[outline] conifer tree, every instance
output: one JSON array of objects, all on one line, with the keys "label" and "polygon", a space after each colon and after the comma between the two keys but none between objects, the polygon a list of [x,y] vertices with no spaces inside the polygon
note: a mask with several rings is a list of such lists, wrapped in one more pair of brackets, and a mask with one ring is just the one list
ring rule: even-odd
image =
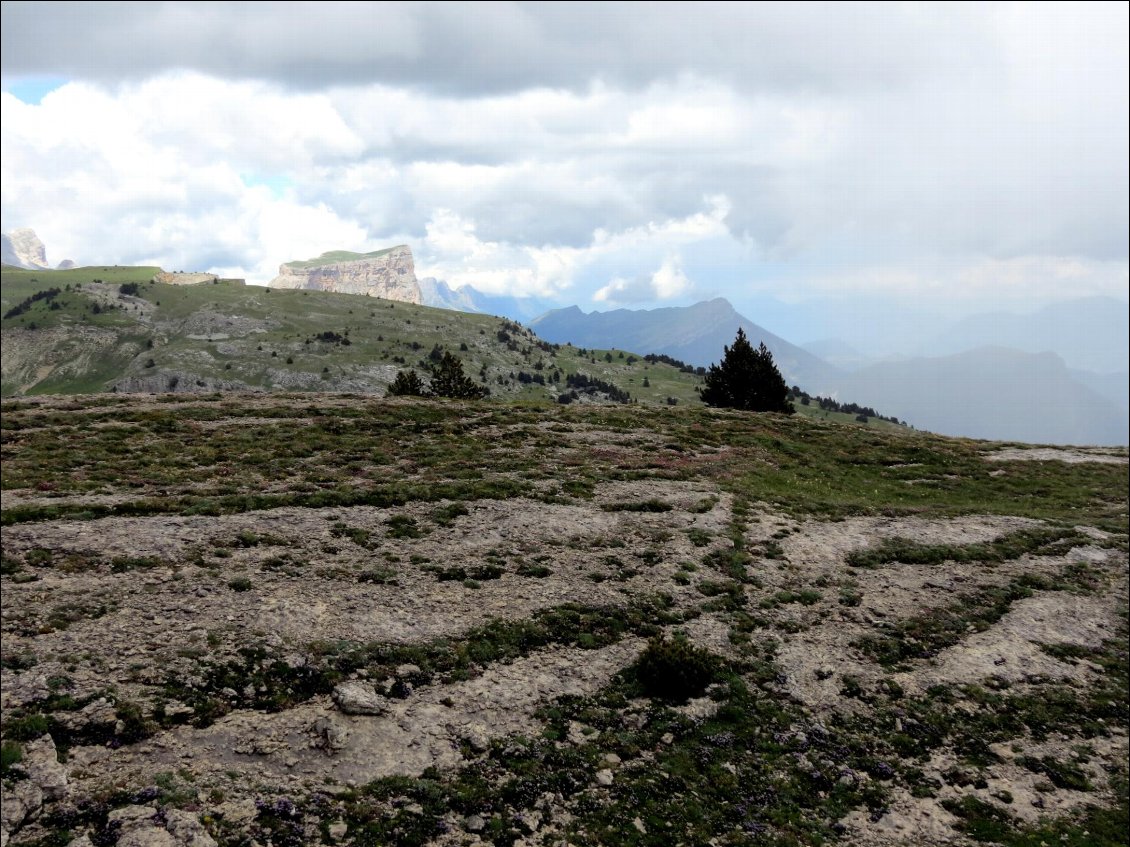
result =
[{"label": "conifer tree", "polygon": [[787,384],[775,364],[771,353],[763,342],[755,351],[740,326],[732,346],[724,346],[724,354],[721,363],[711,365],[705,376],[705,386],[699,389],[703,402],[710,406],[734,408],[750,411],[792,414],[795,410],[788,398]]},{"label": "conifer tree", "polygon": [[428,392],[423,382],[415,370],[402,371],[398,372],[395,378],[386,391],[388,396],[426,396]]},{"label": "conifer tree", "polygon": [[464,374],[461,360],[450,353],[444,352],[439,362],[433,369],[433,374],[431,382],[431,394],[438,397],[445,397],[459,399],[480,399],[486,395],[487,390],[475,382]]}]

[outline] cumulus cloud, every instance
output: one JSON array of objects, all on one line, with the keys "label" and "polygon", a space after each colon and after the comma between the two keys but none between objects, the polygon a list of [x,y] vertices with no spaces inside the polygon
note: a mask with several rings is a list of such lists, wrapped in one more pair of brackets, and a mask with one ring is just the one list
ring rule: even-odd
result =
[{"label": "cumulus cloud", "polygon": [[692,284],[683,271],[677,257],[673,256],[667,258],[658,270],[649,276],[638,276],[629,280],[617,276],[593,294],[593,301],[624,305],[668,300],[685,295],[692,289]]},{"label": "cumulus cloud", "polygon": [[637,4],[592,3],[544,4],[506,3],[252,2],[85,3],[5,3],[2,9],[3,73],[76,75],[109,80],[137,78],[173,69],[193,69],[231,78],[273,79],[297,88],[378,83],[465,94],[509,92],[534,87],[583,89],[595,78],[616,86],[634,88],[685,72],[704,72],[743,88],[804,90],[897,85],[941,60],[984,64],[992,43],[975,8],[963,7],[830,4],[815,10],[796,4],[671,3],[642,12]]},{"label": "cumulus cloud", "polygon": [[[304,203],[285,193],[281,196],[250,177],[261,171],[284,172],[281,150],[291,151],[285,168],[301,170],[317,159],[342,155],[355,147],[355,141],[315,97],[286,95],[284,104],[258,84],[238,84],[221,95],[213,79],[191,76],[152,81],[111,94],[87,83],[71,83],[48,95],[40,106],[28,106],[5,92],[0,98],[3,127],[3,213],[6,229],[20,221],[35,228],[54,254],[89,263],[155,264],[176,269],[212,269],[264,281],[272,277],[279,263],[311,249],[316,254],[339,245],[358,246],[366,243],[365,229],[319,202]],[[282,136],[273,143],[251,128],[259,119]],[[230,116],[243,111],[242,122],[211,121],[219,109]],[[299,117],[299,127],[286,126],[285,113]]]},{"label": "cumulus cloud", "polygon": [[[33,226],[54,255],[92,262],[153,262],[174,268],[211,268],[265,282],[282,262],[338,248],[364,250],[408,242],[423,273],[488,291],[640,305],[718,294],[738,300],[757,292],[794,301],[866,296],[1006,305],[1094,292],[1125,298],[1130,210],[1126,5],[937,6],[865,5],[722,4],[668,5],[640,14],[636,5],[597,4],[5,3],[2,5],[2,226]],[[32,74],[70,79],[33,106],[8,93]]]}]

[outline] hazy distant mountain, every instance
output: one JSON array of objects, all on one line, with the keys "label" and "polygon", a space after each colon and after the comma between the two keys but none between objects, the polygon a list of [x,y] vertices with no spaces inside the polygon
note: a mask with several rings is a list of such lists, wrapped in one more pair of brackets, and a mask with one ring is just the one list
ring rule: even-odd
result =
[{"label": "hazy distant mountain", "polygon": [[775,362],[790,385],[796,384],[813,395],[832,392],[842,376],[838,370],[805,350],[773,334],[736,312],[727,300],[718,298],[685,307],[671,307],[648,310],[623,309],[585,314],[576,306],[552,311],[532,321],[530,325],[543,339],[556,343],[570,342],[581,347],[616,348],[644,353],[661,353],[696,366],[707,366],[722,359],[724,345],[732,345],[738,328],[742,326],[754,346],[763,341],[772,352]]},{"label": "hazy distant mountain", "polygon": [[840,369],[850,371],[872,364],[876,361],[875,357],[866,355],[842,339],[836,338],[829,338],[804,343],[799,345],[805,350],[822,360]]},{"label": "hazy distant mountain", "polygon": [[1073,379],[1113,402],[1117,406],[1124,412],[1130,412],[1130,374],[1125,371],[1110,373],[1097,373],[1088,371],[1069,369],[1069,373]]},{"label": "hazy distant mountain", "polygon": [[922,345],[918,352],[927,355],[946,355],[984,346],[1001,346],[1032,353],[1050,351],[1059,355],[1069,367],[1102,373],[1125,371],[1130,352],[1130,313],[1125,302],[1106,297],[1092,297],[1066,301],[1050,305],[1028,315],[1001,313],[980,314],[963,319],[945,329]]},{"label": "hazy distant mountain", "polygon": [[490,295],[479,291],[469,284],[455,289],[444,281],[429,277],[419,279],[424,305],[471,313],[486,314],[505,317],[524,323],[538,315],[543,314],[549,307],[549,303],[539,298]]},{"label": "hazy distant mountain", "polygon": [[45,247],[34,231],[29,228],[21,228],[8,233],[3,233],[0,237],[0,258],[3,264],[31,270],[49,269]]},{"label": "hazy distant mountain", "polygon": [[1032,354],[998,347],[983,347],[948,357],[911,359],[872,365],[846,376],[841,385],[841,396],[907,420],[919,428],[944,434],[994,439],[1066,444],[1127,444],[1127,411],[1072,377],[1063,360],[1053,353]]}]

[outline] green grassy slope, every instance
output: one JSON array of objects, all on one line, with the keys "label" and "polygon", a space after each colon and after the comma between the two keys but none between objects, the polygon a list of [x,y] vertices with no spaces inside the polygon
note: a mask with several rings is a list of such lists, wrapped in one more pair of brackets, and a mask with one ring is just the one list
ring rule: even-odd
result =
[{"label": "green grassy slope", "polygon": [[23,299],[46,288],[73,286],[98,280],[117,285],[130,282],[147,283],[163,269],[158,267],[140,266],[91,266],[74,268],[66,270],[24,270],[5,265],[0,274],[0,308],[5,313]]},{"label": "green grassy slope", "polygon": [[[4,314],[36,292],[53,287],[63,289],[56,298],[31,303],[25,313],[3,320],[4,339],[12,341],[11,361],[6,361],[3,394],[74,393],[104,390],[128,377],[136,390],[164,391],[193,379],[199,389],[221,388],[382,391],[399,368],[425,369],[436,345],[461,357],[466,373],[489,387],[493,396],[553,401],[565,388],[566,375],[579,372],[610,382],[642,401],[665,403],[670,396],[680,403],[696,402],[697,377],[661,363],[653,364],[620,352],[550,346],[519,326],[503,319],[345,294],[254,287],[224,282],[189,286],[162,285],[150,281],[157,268],[86,268],[69,271],[4,271],[2,284]],[[113,336],[81,371],[42,367],[29,374],[26,368],[16,374],[18,357],[46,363],[43,347],[56,348],[93,329]],[[141,282],[137,296],[121,293],[121,283]],[[547,384],[519,381],[523,372]]]},{"label": "green grassy slope", "polygon": [[[702,378],[664,363],[648,363],[640,352],[548,345],[530,331],[501,318],[339,293],[272,289],[229,282],[183,286],[152,283],[159,268],[94,266],[61,271],[29,271],[5,268],[0,276],[0,306],[4,314],[36,293],[53,287],[61,290],[59,297],[32,303],[24,314],[2,320],[6,356],[0,391],[3,395],[104,392],[116,385],[127,391],[162,392],[172,390],[344,390],[382,393],[399,368],[426,370],[429,355],[436,345],[459,356],[468,375],[490,388],[492,398],[552,402],[567,389],[566,376],[579,372],[614,385],[642,403],[700,405],[696,389]],[[799,415],[825,421],[857,425],[854,416],[797,405]],[[323,256],[329,261],[360,257],[340,250]],[[866,424],[877,429],[903,429],[878,419]],[[122,284],[137,283],[138,296],[121,293]],[[328,332],[349,341],[320,340]]]},{"label": "green grassy slope", "polygon": [[[487,493],[493,483],[529,494],[551,466],[561,493],[588,493],[599,480],[705,479],[747,502],[761,502],[798,519],[813,516],[836,521],[852,515],[946,517],[971,514],[1006,514],[1059,522],[1084,522],[1109,532],[1126,534],[1126,465],[1034,461],[1009,464],[1006,472],[983,459],[984,450],[1002,445],[905,430],[883,431],[801,418],[698,407],[674,408],[642,405],[568,406],[519,403],[433,401],[411,398],[384,400],[349,395],[280,393],[255,397],[217,394],[164,396],[145,406],[138,398],[99,396],[73,399],[62,412],[52,398],[4,401],[4,463],[0,477],[3,489],[41,487],[53,496],[119,493],[121,479],[136,480],[127,500],[105,513],[234,512],[287,505],[352,504],[388,490],[404,501],[423,496],[421,467],[429,467],[435,478],[457,480],[465,467],[495,469],[480,475]],[[628,448],[618,442],[611,465],[608,451],[570,451],[560,435],[583,425],[609,434],[642,436]],[[5,510],[5,521],[33,520],[79,512],[87,518],[98,514],[84,505]],[[356,457],[410,456],[405,466],[382,463],[380,475],[360,481]],[[211,422],[244,417],[261,420],[259,428],[203,426]],[[241,477],[232,476],[229,456],[244,456]],[[491,436],[495,428],[515,432],[512,438]],[[270,489],[278,494],[253,497],[242,494]]]}]

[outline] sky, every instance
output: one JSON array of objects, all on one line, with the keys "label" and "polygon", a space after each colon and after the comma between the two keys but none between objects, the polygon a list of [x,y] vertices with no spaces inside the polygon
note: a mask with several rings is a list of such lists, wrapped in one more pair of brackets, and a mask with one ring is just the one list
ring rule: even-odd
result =
[{"label": "sky", "polygon": [[418,276],[585,309],[652,308],[724,296],[751,319],[796,342],[834,336],[894,348],[935,322],[987,311],[1027,312],[1072,297],[1128,297],[1130,53],[1127,4],[350,3],[6,2],[0,8],[0,126],[3,230],[33,227],[46,245],[50,262],[157,264],[168,270],[207,270],[266,284],[283,262],[337,249],[369,251],[405,242],[414,250]]}]

